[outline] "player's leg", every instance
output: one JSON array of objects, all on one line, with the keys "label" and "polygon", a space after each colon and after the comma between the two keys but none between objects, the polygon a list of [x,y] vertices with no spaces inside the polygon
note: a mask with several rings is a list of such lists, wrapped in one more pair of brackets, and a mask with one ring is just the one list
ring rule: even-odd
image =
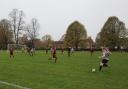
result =
[{"label": "player's leg", "polygon": [[53,58],[55,61],[56,64],[57,60],[56,54],[53,53]]},{"label": "player's leg", "polygon": [[57,62],[57,57],[58,56],[54,55],[55,61],[56,64]]},{"label": "player's leg", "polygon": [[12,53],[12,57],[14,58],[14,53]]},{"label": "player's leg", "polygon": [[102,68],[106,62],[105,58],[104,60],[103,58],[102,61],[100,64],[99,71],[103,70],[102,69]]},{"label": "player's leg", "polygon": [[31,53],[32,57],[33,55],[33,50]]},{"label": "player's leg", "polygon": [[99,67],[99,71],[101,71],[103,66],[103,63],[101,62]]},{"label": "player's leg", "polygon": [[68,56],[70,56],[70,52],[68,52]]},{"label": "player's leg", "polygon": [[9,54],[9,55],[11,59],[11,54]]},{"label": "player's leg", "polygon": [[9,53],[10,57],[11,59],[12,57],[12,52]]}]

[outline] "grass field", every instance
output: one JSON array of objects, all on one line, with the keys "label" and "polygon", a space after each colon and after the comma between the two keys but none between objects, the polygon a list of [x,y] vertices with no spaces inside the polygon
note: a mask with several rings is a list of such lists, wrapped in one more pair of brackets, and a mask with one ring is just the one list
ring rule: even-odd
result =
[{"label": "grass field", "polygon": [[[112,65],[108,68],[104,68],[103,71],[99,72],[98,69],[100,60],[98,57],[100,56],[100,52],[97,52],[91,57],[89,52],[77,52],[70,57],[68,57],[66,51],[63,55],[59,52],[57,53],[58,57],[58,62],[56,65],[53,61],[49,60],[48,60],[50,53],[46,55],[44,52],[38,51],[35,56],[31,57],[29,56],[25,53],[16,53],[14,60],[9,60],[9,58],[7,52],[4,52],[0,53],[0,81],[2,81],[26,87],[33,89],[128,89],[128,53],[124,53],[114,52],[110,58],[109,64]],[[0,83],[0,89],[20,89],[15,87],[3,84]],[[96,68],[96,72],[91,72],[91,68]]]}]

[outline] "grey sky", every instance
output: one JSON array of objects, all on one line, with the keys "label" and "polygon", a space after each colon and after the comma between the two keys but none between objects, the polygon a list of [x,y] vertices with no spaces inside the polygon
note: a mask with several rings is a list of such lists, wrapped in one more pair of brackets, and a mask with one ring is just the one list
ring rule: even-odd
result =
[{"label": "grey sky", "polygon": [[34,17],[38,19],[39,22],[41,27],[39,31],[40,36],[38,37],[41,37],[46,34],[51,34],[54,40],[59,40],[61,36],[65,33],[69,24],[76,20],[80,21],[85,27],[87,31],[88,36],[92,36],[92,37],[94,40],[96,36],[103,26],[103,25],[109,16],[118,16],[121,21],[125,22],[127,28],[128,26],[128,9],[127,11],[128,5],[128,0],[0,0],[1,5],[0,6],[0,19],[7,18],[9,13],[12,9],[16,8],[25,12],[26,16],[26,20],[28,23],[30,19]]}]

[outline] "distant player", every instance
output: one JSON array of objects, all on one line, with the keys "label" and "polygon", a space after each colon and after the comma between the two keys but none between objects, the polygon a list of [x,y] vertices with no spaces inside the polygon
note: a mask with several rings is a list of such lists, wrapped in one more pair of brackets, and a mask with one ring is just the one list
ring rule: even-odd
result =
[{"label": "distant player", "polygon": [[14,51],[12,47],[9,49],[10,58],[12,58],[13,57],[14,59]]},{"label": "distant player", "polygon": [[36,54],[36,50],[34,46],[33,51],[34,56]]},{"label": "distant player", "polygon": [[30,53],[31,49],[28,47],[27,46],[27,51],[30,56],[31,56],[31,51]]},{"label": "distant player", "polygon": [[49,59],[53,59],[53,48],[52,46],[50,50],[51,54],[51,58]]},{"label": "distant player", "polygon": [[62,46],[61,48],[61,52],[63,55],[64,50]]},{"label": "distant player", "polygon": [[102,57],[101,55],[102,60],[100,64],[99,71],[103,70],[102,69],[102,67],[108,67],[108,65],[109,57],[111,53],[108,48],[104,47],[103,49],[102,47]]},{"label": "distant player", "polygon": [[71,51],[71,47],[69,47],[68,50],[68,55],[70,58]]},{"label": "distant player", "polygon": [[92,56],[94,52],[94,48],[92,46],[90,49],[91,56]]},{"label": "distant player", "polygon": [[45,49],[46,53],[47,55],[48,53],[48,48]]},{"label": "distant player", "polygon": [[57,63],[57,59],[56,52],[56,48],[54,46],[52,49],[52,59],[55,59],[55,63]]},{"label": "distant player", "polygon": [[71,51],[71,53],[74,53],[74,48],[72,46]]},{"label": "distant player", "polygon": [[30,54],[32,57],[35,53],[35,49],[33,48],[31,48],[30,53]]}]

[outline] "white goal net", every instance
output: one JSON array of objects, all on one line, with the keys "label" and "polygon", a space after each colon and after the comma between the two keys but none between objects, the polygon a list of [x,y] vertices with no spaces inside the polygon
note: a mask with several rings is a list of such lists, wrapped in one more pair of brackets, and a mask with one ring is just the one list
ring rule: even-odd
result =
[{"label": "white goal net", "polygon": [[7,49],[8,51],[10,48],[14,48],[13,49],[18,51],[22,51],[26,49],[26,45],[16,44],[8,44]]}]

